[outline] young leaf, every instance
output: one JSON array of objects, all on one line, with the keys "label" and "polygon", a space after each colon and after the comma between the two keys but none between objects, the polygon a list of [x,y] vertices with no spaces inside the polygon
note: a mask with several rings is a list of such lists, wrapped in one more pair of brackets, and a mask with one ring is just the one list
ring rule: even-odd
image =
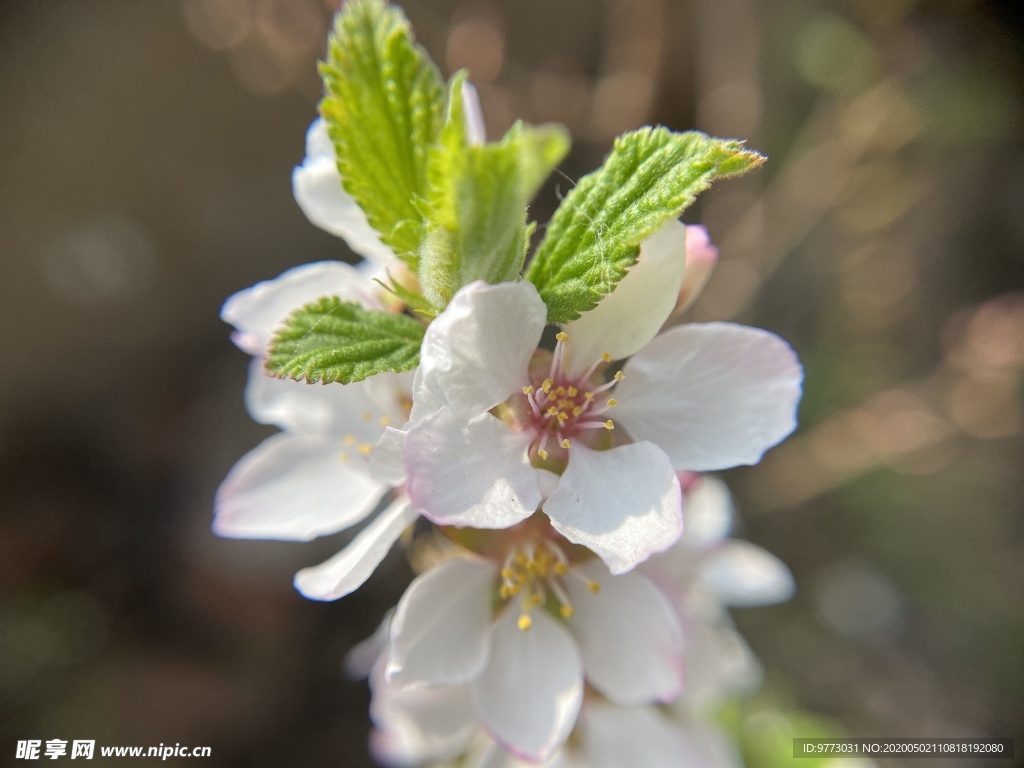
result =
[{"label": "young leaf", "polygon": [[326,90],[320,109],[335,147],[343,186],[364,211],[370,224],[380,233],[382,241],[413,266],[422,236],[422,218],[415,201],[426,196],[427,149],[437,138],[444,116],[444,91],[441,76],[425,51],[415,43],[408,22],[401,10],[380,0],[349,0],[336,18],[326,60],[320,67]]},{"label": "young leaf", "polygon": [[272,337],[265,369],[272,375],[315,383],[354,383],[380,372],[400,372],[417,366],[425,327],[406,315],[367,310],[356,303],[344,302],[339,297],[324,297],[301,308],[291,315]]},{"label": "young leaf", "polygon": [[448,115],[439,143],[431,149],[429,161],[430,192],[426,204],[427,231],[421,251],[419,276],[426,297],[442,309],[460,287],[476,280],[494,283],[518,279],[532,230],[526,223],[526,206],[555,166],[568,152],[569,140],[564,128],[555,125],[536,127],[516,123],[499,142],[472,146],[467,138],[462,97],[463,73],[453,77],[449,90]]},{"label": "young leaf", "polygon": [[675,133],[663,128],[648,127],[620,136],[602,167],[581,179],[562,202],[551,221],[525,276],[535,284],[548,309],[549,322],[562,323],[577,319],[581,313],[592,309],[617,283],[636,261],[641,243],[670,219],[678,216],[714,179],[740,174],[759,166],[765,159],[755,152],[744,150],[741,142],[715,139],[698,132]]}]

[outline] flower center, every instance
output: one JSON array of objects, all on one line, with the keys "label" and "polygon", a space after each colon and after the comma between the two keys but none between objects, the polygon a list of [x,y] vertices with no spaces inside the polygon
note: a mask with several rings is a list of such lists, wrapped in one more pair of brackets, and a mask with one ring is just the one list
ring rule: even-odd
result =
[{"label": "flower center", "polygon": [[519,618],[516,625],[524,632],[532,626],[531,612],[552,602],[551,608],[567,619],[573,615],[574,610],[563,582],[567,578],[584,579],[589,589],[596,594],[601,588],[597,582],[588,580],[573,570],[564,551],[554,541],[529,539],[512,546],[508,551],[501,572],[499,595],[505,602],[518,597]]},{"label": "flower center", "polygon": [[556,334],[556,344],[548,374],[542,381],[523,387],[522,391],[528,401],[527,427],[535,432],[536,438],[531,448],[542,461],[548,458],[549,441],[566,450],[571,449],[572,439],[586,430],[599,429],[614,430],[614,421],[601,417],[618,403],[608,392],[625,376],[619,370],[610,381],[593,387],[591,379],[599,367],[611,361],[610,354],[606,352],[581,375],[574,377],[569,374],[566,367],[569,337],[564,331]]}]

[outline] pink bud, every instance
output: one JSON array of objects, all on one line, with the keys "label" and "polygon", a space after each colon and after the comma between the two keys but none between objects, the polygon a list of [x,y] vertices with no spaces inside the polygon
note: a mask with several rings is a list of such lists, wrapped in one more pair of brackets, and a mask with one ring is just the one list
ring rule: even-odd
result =
[{"label": "pink bud", "polygon": [[674,314],[679,314],[689,307],[703,291],[717,263],[720,251],[711,243],[706,227],[698,225],[686,225],[686,265]]}]

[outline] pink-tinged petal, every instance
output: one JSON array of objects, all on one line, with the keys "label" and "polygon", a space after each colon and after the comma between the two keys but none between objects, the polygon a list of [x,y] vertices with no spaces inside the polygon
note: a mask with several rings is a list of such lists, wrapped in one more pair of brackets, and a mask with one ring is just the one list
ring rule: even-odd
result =
[{"label": "pink-tinged petal", "polygon": [[566,760],[565,750],[559,750],[549,759],[540,763],[532,761],[521,760],[508,752],[497,743],[491,743],[478,760],[471,760],[464,768],[570,768],[570,763]]},{"label": "pink-tinged petal", "polygon": [[[389,418],[390,411],[385,411],[374,397],[369,380],[346,385],[335,383],[322,385],[272,377],[263,372],[263,360],[258,357],[251,362],[245,397],[247,410],[255,421],[276,426],[289,432],[327,435],[342,439],[347,437],[359,444],[373,445],[385,431],[380,420]],[[395,374],[379,374],[379,377],[389,377]]]},{"label": "pink-tinged petal", "polygon": [[294,584],[297,590],[309,599],[329,601],[344,597],[359,588],[370,576],[408,526],[414,522],[417,516],[410,510],[407,499],[403,497],[395,501],[383,511],[368,525],[339,553],[320,565],[303,569],[296,574]]},{"label": "pink-tinged petal", "polygon": [[719,251],[711,242],[705,227],[697,225],[687,225],[686,230],[686,266],[679,292],[674,314],[680,314],[695,302],[702,292],[710,279],[718,260]]},{"label": "pink-tinged petal", "polygon": [[532,626],[525,631],[518,628],[518,612],[509,609],[495,625],[492,634],[490,660],[484,673],[473,685],[473,701],[479,720],[496,740],[517,758],[539,763],[550,758],[565,741],[574,726],[581,705],[583,689],[582,664],[577,646],[565,628],[542,610],[532,612]]},{"label": "pink-tinged petal", "polygon": [[528,383],[527,368],[545,326],[547,309],[533,285],[526,281],[493,285],[477,281],[459,289],[446,309],[428,326],[421,349],[420,364],[414,383],[412,422],[420,421],[424,407],[434,408],[439,402],[466,416],[475,416],[501,403]]},{"label": "pink-tinged petal", "polygon": [[712,622],[696,621],[687,626],[686,695],[677,703],[684,708],[710,711],[727,699],[732,699],[751,693],[759,687],[763,676],[761,666],[743,637],[725,622]]},{"label": "pink-tinged petal", "polygon": [[416,578],[400,600],[391,627],[390,657],[387,669],[388,683],[400,687],[415,686],[424,687],[454,685],[469,682],[479,675],[487,662],[489,635],[492,614],[491,599],[498,569],[490,562],[458,557],[442,563]]},{"label": "pink-tinged petal", "polygon": [[300,208],[313,224],[334,235],[343,238],[353,251],[364,258],[383,262],[395,259],[393,251],[381,242],[378,234],[369,224],[363,211],[355,201],[343,188],[333,146],[327,134],[326,124],[321,117],[312,123],[307,134],[306,149],[307,153],[302,165],[295,168],[292,175],[294,197]]},{"label": "pink-tinged petal", "polygon": [[356,268],[341,262],[320,262],[305,265],[288,270],[273,280],[261,282],[228,298],[221,311],[221,319],[236,327],[232,339],[239,348],[252,355],[264,356],[273,332],[290,314],[302,306],[324,296],[334,295],[372,307],[377,304],[372,285]]},{"label": "pink-tinged petal", "polygon": [[682,532],[682,495],[676,474],[665,454],[655,445],[645,442],[621,446],[605,451],[594,451],[578,443],[571,448],[568,466],[557,488],[544,504],[544,510],[551,520],[553,527],[572,542],[586,546],[600,556],[615,575],[628,571],[654,553],[663,551],[677,542]]},{"label": "pink-tinged petal", "polygon": [[[645,577],[636,572],[613,576],[600,563],[592,562],[577,571],[584,578],[568,577],[565,583],[574,611],[567,624],[579,645],[588,682],[613,703],[629,707],[675,700],[682,690],[684,665],[684,638],[678,615],[664,595]],[[587,581],[597,582],[600,592],[592,592]]]},{"label": "pink-tinged petal", "polygon": [[643,243],[638,260],[610,294],[606,295],[593,310],[587,312],[564,328],[569,336],[569,373],[575,376],[583,373],[606,352],[615,360],[631,356],[653,339],[675,307],[686,261],[686,227],[674,218]]},{"label": "pink-tinged petal", "polygon": [[689,546],[695,548],[703,548],[719,543],[727,537],[732,527],[734,512],[731,493],[721,480],[710,476],[701,476],[689,492],[685,494],[684,530],[683,541]]},{"label": "pink-tinged petal", "polygon": [[467,80],[463,82],[462,91],[467,139],[470,145],[478,146],[486,143],[486,133],[485,124],[479,97],[476,88]]},{"label": "pink-tinged petal", "polygon": [[213,528],[218,535],[236,538],[261,538],[306,541],[350,527],[364,519],[374,508],[387,488],[371,478],[364,464],[344,461],[345,449],[340,440],[317,435],[292,435],[284,433],[269,438],[247,454],[235,465],[217,491]]},{"label": "pink-tinged petal", "polygon": [[350,679],[357,680],[367,678],[386,650],[389,634],[390,623],[394,614],[394,609],[389,609],[373,634],[355,645],[346,653],[344,661],[344,669],[346,674]]},{"label": "pink-tinged petal", "polygon": [[678,469],[708,471],[758,463],[765,451],[785,438],[796,427],[796,409],[800,398],[803,371],[792,349],[781,338],[762,330],[729,323],[687,324],[662,333],[630,360],[624,370],[625,378],[616,388],[617,407],[615,417],[637,440],[649,440],[661,446]]},{"label": "pink-tinged petal", "polygon": [[641,707],[626,709],[589,701],[584,718],[584,743],[592,768],[622,768],[627,765],[648,768],[676,768],[701,765],[680,729],[660,712],[652,707]]},{"label": "pink-tinged petal", "polygon": [[387,765],[419,765],[426,761],[451,759],[462,753],[470,746],[472,738],[479,730],[473,711],[469,686],[455,686],[433,689],[401,689],[387,684],[383,662],[375,667],[370,679],[372,693],[370,715],[377,729],[371,737],[371,747],[377,760]]},{"label": "pink-tinged petal", "polygon": [[789,600],[795,592],[795,583],[791,573],[784,563],[771,553],[751,543],[742,541],[731,541],[704,561],[699,572],[700,583],[724,604],[739,607],[771,604]]},{"label": "pink-tinged petal", "polygon": [[406,488],[417,511],[439,525],[470,526],[476,528],[506,528],[531,516],[541,501],[536,474],[529,462],[526,453],[531,437],[529,433],[512,430],[488,412],[467,421],[447,408],[414,426],[407,434],[405,449]]},{"label": "pink-tinged petal", "polygon": [[405,472],[403,455],[407,433],[398,429],[387,427],[374,448],[370,461],[370,471],[372,476],[380,482],[396,486],[405,483]]}]

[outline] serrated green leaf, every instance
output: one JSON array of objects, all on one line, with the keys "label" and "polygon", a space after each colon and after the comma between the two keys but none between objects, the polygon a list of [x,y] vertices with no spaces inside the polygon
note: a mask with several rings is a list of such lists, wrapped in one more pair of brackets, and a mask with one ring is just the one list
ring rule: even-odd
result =
[{"label": "serrated green leaf", "polygon": [[463,73],[458,73],[450,83],[447,120],[439,142],[431,149],[429,168],[430,191],[426,206],[427,232],[421,252],[420,280],[426,297],[442,309],[460,287],[476,280],[494,283],[518,279],[533,229],[526,224],[526,207],[543,182],[568,151],[570,138],[562,127],[553,125],[536,127],[517,122],[499,142],[475,146],[467,142],[462,94]]},{"label": "serrated green leaf", "polygon": [[551,221],[525,276],[535,284],[548,309],[548,321],[558,323],[570,322],[595,306],[618,282],[636,261],[642,241],[657,231],[668,220],[677,216],[716,179],[739,174],[759,166],[765,158],[744,148],[741,142],[715,139],[698,132],[675,133],[663,128],[648,127],[620,136],[600,169],[582,178],[562,202]]},{"label": "serrated green leaf", "polygon": [[320,107],[337,154],[343,186],[364,211],[370,224],[380,233],[382,241],[415,268],[416,255],[422,239],[422,217],[416,202],[427,195],[427,148],[436,140],[444,118],[444,90],[442,77],[426,52],[416,44],[403,11],[380,0],[349,0],[335,19],[326,61],[320,65],[326,93]]},{"label": "serrated green leaf", "polygon": [[377,373],[406,371],[416,366],[425,329],[420,323],[404,315],[368,310],[358,304],[344,301],[337,297],[324,297],[295,311],[273,335],[266,363],[266,370],[272,375],[315,383],[354,383]]}]

